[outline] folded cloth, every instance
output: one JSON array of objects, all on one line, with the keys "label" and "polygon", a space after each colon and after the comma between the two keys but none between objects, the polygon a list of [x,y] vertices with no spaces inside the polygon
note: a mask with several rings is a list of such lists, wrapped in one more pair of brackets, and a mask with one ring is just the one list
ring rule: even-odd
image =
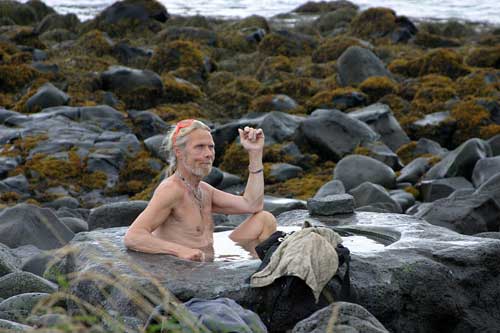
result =
[{"label": "folded cloth", "polygon": [[188,310],[196,316],[201,323],[212,332],[217,333],[224,333],[228,332],[241,333],[267,333],[267,329],[257,314],[249,310],[245,309],[233,300],[228,298],[219,298],[212,300],[207,300],[194,298],[184,303]]},{"label": "folded cloth", "polygon": [[312,290],[317,303],[320,295],[325,286],[335,274],[338,268],[339,261],[335,247],[342,242],[342,238],[335,232],[329,228],[319,227],[311,227],[299,230],[288,236],[285,239],[272,255],[269,264],[261,270],[253,274],[250,279],[250,283],[252,287],[263,287],[269,285],[281,276],[295,276],[303,280]]}]

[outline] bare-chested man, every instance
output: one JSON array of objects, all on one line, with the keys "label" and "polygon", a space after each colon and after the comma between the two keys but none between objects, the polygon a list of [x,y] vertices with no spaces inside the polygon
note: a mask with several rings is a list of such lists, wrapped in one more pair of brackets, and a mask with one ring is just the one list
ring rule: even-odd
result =
[{"label": "bare-chested man", "polygon": [[272,214],[263,210],[264,183],[262,157],[264,144],[264,134],[262,130],[248,127],[238,129],[242,146],[246,149],[249,155],[249,175],[244,194],[239,196],[221,191],[200,180],[210,173],[215,154],[213,141],[209,127],[197,120],[189,119],[179,122],[173,130],[167,134],[164,145],[169,157],[168,177],[157,188],[147,207],[136,219],[128,229],[124,241],[127,248],[141,252],[170,254],[185,259],[199,261],[213,261],[213,224],[212,213],[235,214],[253,214],[230,234],[230,239],[253,251],[255,245],[264,240],[276,230],[276,220]]}]

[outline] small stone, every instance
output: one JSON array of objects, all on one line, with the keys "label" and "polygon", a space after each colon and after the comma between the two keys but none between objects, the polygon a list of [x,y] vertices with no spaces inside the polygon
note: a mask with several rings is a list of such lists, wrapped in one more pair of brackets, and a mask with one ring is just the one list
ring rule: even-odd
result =
[{"label": "small stone", "polygon": [[354,199],[352,195],[348,194],[336,194],[334,195],[329,195],[321,198],[313,199],[308,200],[307,205],[309,212],[313,215],[332,215],[339,214],[352,213],[354,209]]}]

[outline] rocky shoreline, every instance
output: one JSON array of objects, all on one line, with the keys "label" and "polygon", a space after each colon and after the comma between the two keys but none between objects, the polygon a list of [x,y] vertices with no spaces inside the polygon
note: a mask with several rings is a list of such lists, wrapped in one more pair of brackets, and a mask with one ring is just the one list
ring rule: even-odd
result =
[{"label": "rocky shoreline", "polygon": [[[186,17],[172,16],[164,6],[152,0],[126,0],[113,4],[93,20],[80,22],[74,14],[60,15],[40,1],[32,0],[24,4],[11,1],[0,2],[0,329],[74,326],[76,332],[92,326],[98,331],[138,331],[145,317],[128,311],[131,301],[117,296],[118,307],[105,294],[117,288],[79,281],[78,273],[121,274],[135,279],[122,262],[108,263],[106,249],[88,261],[81,261],[105,234],[122,255],[128,256],[160,273],[167,265],[173,281],[160,280],[160,285],[182,301],[192,297],[230,296],[242,304],[263,312],[245,292],[231,291],[227,285],[245,286],[236,282],[256,267],[252,261],[226,270],[228,282],[198,284],[217,275],[217,264],[205,264],[183,284],[189,264],[167,257],[150,259],[125,252],[119,240],[124,229],[144,208],[167,165],[159,146],[166,130],[179,119],[195,117],[210,125],[216,146],[216,167],[205,181],[232,193],[241,193],[247,174],[247,157],[236,139],[238,126],[259,126],[266,132],[265,168],[267,209],[278,215],[280,223],[298,225],[306,218],[315,218],[317,223],[346,224],[358,231],[366,231],[364,224],[394,236],[394,242],[372,258],[353,255],[353,284],[359,296],[357,304],[340,303],[338,324],[368,332],[454,332],[491,331],[500,328],[497,285],[500,260],[500,27],[463,22],[414,22],[385,7],[361,11],[349,1],[309,2],[291,12],[268,19],[256,16],[231,21],[199,16]],[[78,318],[71,295],[107,311],[97,316],[104,324]],[[324,327],[329,319],[322,311],[311,317],[315,324],[300,322],[293,332],[315,332],[312,327]],[[217,230],[235,227],[242,217],[216,216]],[[110,328],[109,314],[124,316],[117,328]],[[152,290],[151,281],[146,278],[137,290]],[[419,239],[407,242],[408,234]]]}]

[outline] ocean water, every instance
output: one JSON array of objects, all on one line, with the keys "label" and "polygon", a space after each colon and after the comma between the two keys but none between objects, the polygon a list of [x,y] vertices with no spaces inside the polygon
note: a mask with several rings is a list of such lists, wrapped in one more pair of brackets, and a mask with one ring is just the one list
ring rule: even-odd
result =
[{"label": "ocean water", "polygon": [[[411,18],[426,19],[454,19],[488,23],[500,25],[500,6],[498,0],[375,0],[353,0],[362,10],[371,7],[388,7],[394,9],[398,15],[404,15]],[[200,15],[222,17],[244,17],[255,14],[267,17],[289,12],[307,1],[304,0],[182,0],[158,0],[163,3],[171,14],[186,15]],[[116,1],[110,0],[42,0],[60,13],[75,13],[82,20],[90,19]],[[25,3],[28,0],[20,0]]]}]

